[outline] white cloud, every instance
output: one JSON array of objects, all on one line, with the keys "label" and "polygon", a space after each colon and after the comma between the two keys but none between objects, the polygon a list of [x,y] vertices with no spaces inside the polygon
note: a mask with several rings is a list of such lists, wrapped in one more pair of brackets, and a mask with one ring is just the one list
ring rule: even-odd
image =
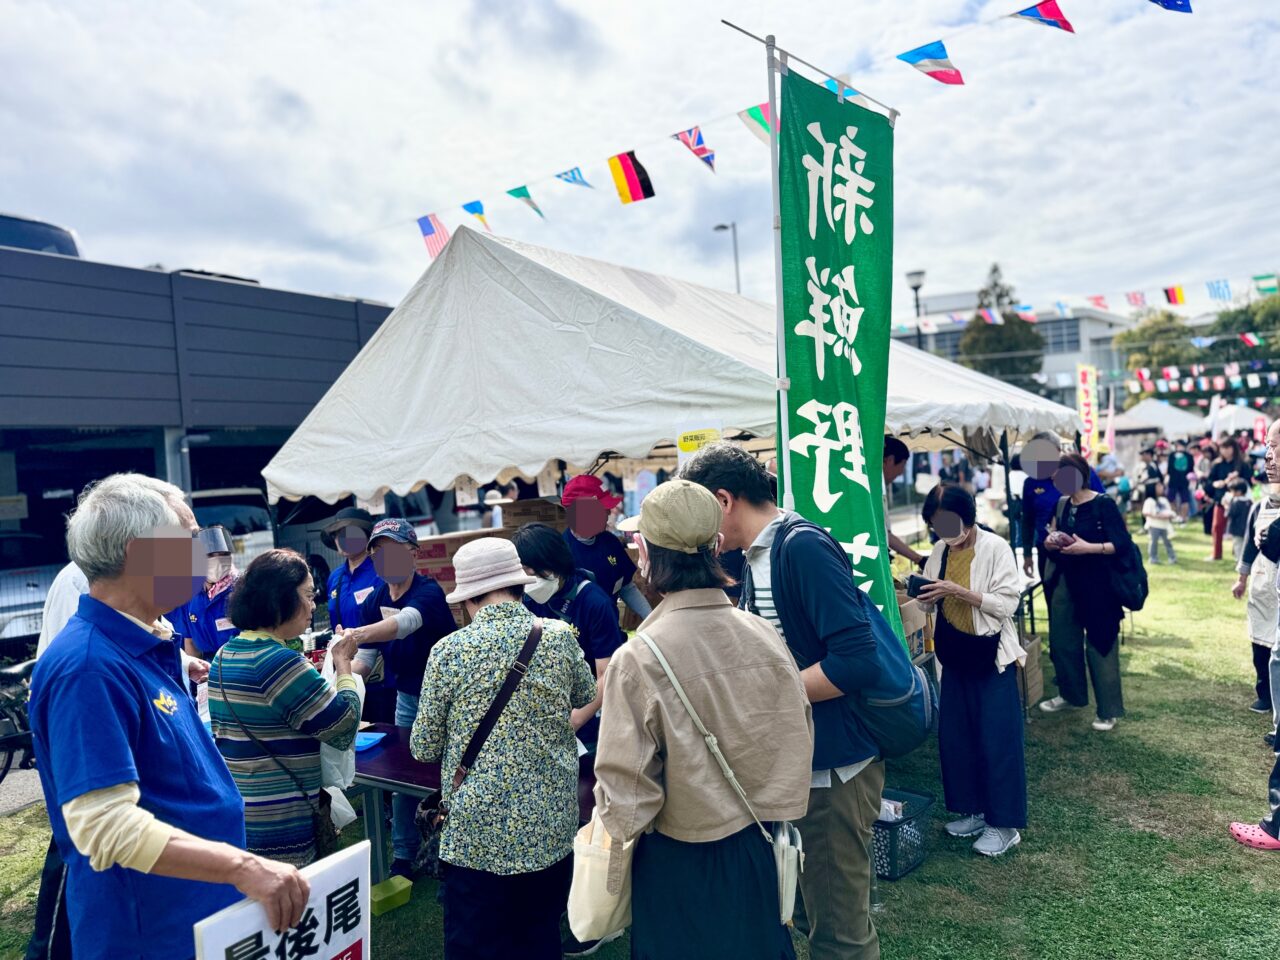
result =
[{"label": "white cloud", "polygon": [[[435,210],[452,226],[470,220],[457,205],[480,197],[496,232],[727,288],[733,277],[728,237],[710,231],[722,219],[739,222],[745,293],[773,298],[767,150],[736,121],[706,122],[762,100],[767,92],[760,46],[723,27],[705,4],[665,2],[627,6],[583,2],[353,3],[178,0],[168,3],[0,0],[6,80],[0,94],[0,208],[76,226],[91,258],[137,265],[195,266],[258,277],[269,285],[397,300],[428,262],[413,218]],[[1269,0],[1200,1],[1194,16],[1168,13],[1143,0],[1061,0],[1077,35],[1012,20],[963,32],[947,45],[967,85],[947,88],[892,60],[897,53],[1017,6],[1018,1],[876,0],[778,3],[733,3],[731,18],[835,72],[851,70],[853,84],[898,107],[895,271],[928,269],[927,293],[973,289],[994,260],[1030,302],[1268,271],[1280,265],[1272,65],[1280,56],[1280,22]],[[655,199],[623,208],[609,184],[603,158],[634,146],[654,179]],[[579,164],[598,187],[593,193],[552,181],[531,185],[546,222],[504,195],[506,189]],[[714,177],[676,141],[653,142],[698,122],[718,158]],[[899,279],[896,304],[904,311],[910,295]]]}]

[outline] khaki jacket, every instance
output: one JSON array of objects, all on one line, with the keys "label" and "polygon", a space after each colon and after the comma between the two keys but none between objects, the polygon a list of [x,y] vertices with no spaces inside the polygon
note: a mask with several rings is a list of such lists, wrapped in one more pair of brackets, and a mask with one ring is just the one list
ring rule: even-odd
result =
[{"label": "khaki jacket", "polygon": [[[689,590],[667,596],[640,627],[663,652],[707,729],[713,734],[761,821],[798,820],[806,813],[810,785],[813,732],[810,708],[795,662],[772,626],[765,620],[734,607],[721,590]],[[595,800],[610,837],[628,841],[651,827],[667,836],[686,842],[710,842],[728,837],[754,822],[741,800],[730,787],[663,670],[643,640],[636,635],[613,655],[604,678],[604,703],[595,768]]]}]

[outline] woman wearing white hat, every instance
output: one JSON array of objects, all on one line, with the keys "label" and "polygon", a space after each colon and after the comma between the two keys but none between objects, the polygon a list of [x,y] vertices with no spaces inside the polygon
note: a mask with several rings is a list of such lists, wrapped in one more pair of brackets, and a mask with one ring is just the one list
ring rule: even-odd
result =
[{"label": "woman wearing white hat", "polygon": [[[594,700],[597,685],[568,623],[538,619],[521,604],[524,587],[534,581],[523,569],[515,548],[507,539],[485,538],[464,545],[455,555],[456,587],[447,600],[465,604],[472,623],[436,643],[427,664],[418,713],[411,735],[411,753],[422,762],[441,761],[443,798],[448,811],[441,835],[440,857],[444,865],[445,960],[518,957],[533,960],[559,960],[561,952],[559,921],[569,894],[573,840],[578,824],[578,760],[570,713]],[[482,722],[507,680],[514,679],[514,690],[485,737]],[[475,753],[474,764],[462,762],[467,753]]]}]

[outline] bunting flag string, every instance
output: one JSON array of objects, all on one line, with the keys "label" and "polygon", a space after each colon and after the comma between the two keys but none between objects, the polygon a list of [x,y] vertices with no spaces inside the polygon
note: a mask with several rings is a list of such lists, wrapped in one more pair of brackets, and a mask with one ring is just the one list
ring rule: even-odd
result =
[{"label": "bunting flag string", "polygon": [[1050,27],[1074,33],[1074,28],[1062,13],[1056,0],[1046,0],[1008,16],[1015,18],[1019,18],[1043,24]]},{"label": "bunting flag string", "polygon": [[737,114],[749,131],[767,146],[771,144],[771,137],[778,129],[776,118],[771,119],[768,101],[741,111]]},{"label": "bunting flag string", "polygon": [[1273,295],[1280,292],[1280,278],[1274,273],[1270,274],[1256,275],[1252,277],[1256,291],[1259,295],[1266,296]]},{"label": "bunting flag string", "polygon": [[1225,279],[1211,280],[1206,284],[1210,298],[1215,300],[1226,301],[1231,301],[1231,291],[1229,281]]},{"label": "bunting flag string", "polygon": [[1004,325],[1004,318],[998,311],[989,308],[985,308],[978,311],[979,314],[986,323],[990,325]]},{"label": "bunting flag string", "polygon": [[1138,291],[1133,291],[1125,294],[1127,302],[1132,306],[1137,307],[1146,307],[1146,302],[1145,293]]},{"label": "bunting flag string", "polygon": [[1102,295],[1094,295],[1086,297],[1087,301],[1099,310],[1107,311],[1108,307],[1106,297]]},{"label": "bunting flag string", "polygon": [[624,205],[650,198],[655,195],[647,172],[637,159],[633,150],[612,156],[608,161],[612,177],[620,199]]},{"label": "bunting flag string", "polygon": [[1167,303],[1171,305],[1181,305],[1185,304],[1186,300],[1183,287],[1179,285],[1164,288],[1164,293]]},{"label": "bunting flag string", "polygon": [[706,146],[700,127],[695,126],[687,130],[674,134],[673,138],[678,140],[683,144],[714,173],[715,169],[715,153]]},{"label": "bunting flag string", "polygon": [[1029,323],[1038,323],[1038,318],[1035,309],[1029,304],[1020,304],[1014,307],[1014,312],[1017,317],[1022,320]]},{"label": "bunting flag string", "polygon": [[960,72],[950,60],[943,41],[938,40],[898,55],[897,59],[904,61],[926,75],[942,83],[950,85],[963,85],[964,81]]},{"label": "bunting flag string", "polygon": [[[1043,0],[1017,10],[967,25],[959,30],[901,54],[895,58],[943,84],[964,85],[964,76],[949,56],[946,41],[957,34],[1012,18],[1040,24],[1059,31],[1075,34],[1075,28],[1062,10],[1061,0]],[[707,125],[737,116],[751,133],[767,145],[778,128],[778,118],[770,115],[768,103],[761,103],[737,112],[718,117],[670,136],[680,141],[714,173],[716,153],[706,146],[703,131]],[[832,93],[870,109],[893,114],[890,110],[847,84],[844,75],[838,81],[828,77],[824,84]],[[534,179],[505,192],[512,198],[521,202],[543,219],[545,215],[529,193],[529,185],[542,181]],[[569,185],[593,189],[579,165],[550,175]],[[1276,293],[1276,275],[1270,274],[1253,278],[1259,294]],[[1191,13],[1190,0],[1151,0],[1165,9]],[[650,181],[637,192],[629,188],[622,202],[629,203],[654,196]],[[477,212],[471,208],[482,203],[476,200],[462,206],[487,229],[491,230],[483,207]],[[1217,300],[1230,301],[1229,287],[1211,287],[1211,297]],[[423,237],[439,236],[444,227],[437,219],[438,226]],[[1107,309],[1104,297],[1090,298],[1099,309]],[[617,186],[615,167],[622,167],[611,158],[609,164]],[[615,157],[635,156],[633,150]],[[1059,313],[1069,315],[1059,304]]]},{"label": "bunting flag string", "polygon": [[437,215],[433,213],[422,217],[417,220],[419,226],[430,257],[434,260],[443,250],[450,237],[449,232],[440,221]]},{"label": "bunting flag string", "polygon": [[478,222],[484,227],[486,231],[492,232],[488,224],[485,214],[483,203],[479,200],[475,200],[462,205],[463,210],[475,217]]},{"label": "bunting flag string", "polygon": [[531,196],[527,186],[520,186],[507,191],[508,195],[523,202],[534,212],[541,218],[545,219],[545,215]]},{"label": "bunting flag string", "polygon": [[580,186],[588,188],[593,188],[583,175],[580,167],[574,167],[568,170],[555,174],[556,178],[572,185]]}]

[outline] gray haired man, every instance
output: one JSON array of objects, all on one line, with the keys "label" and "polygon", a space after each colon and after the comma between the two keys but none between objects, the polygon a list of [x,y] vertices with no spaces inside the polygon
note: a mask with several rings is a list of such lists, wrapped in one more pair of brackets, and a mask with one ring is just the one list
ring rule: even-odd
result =
[{"label": "gray haired man", "polygon": [[126,474],[109,477],[85,491],[68,522],[67,550],[90,584],[75,613],[41,658],[32,678],[30,713],[38,766],[55,839],[68,868],[66,890],[73,955],[78,959],[185,957],[192,953],[191,925],[246,895],[262,902],[271,926],[281,931],[299,922],[310,891],[297,869],[244,852],[243,800],[186,692],[179,654],[161,615],[189,600],[204,572],[204,557],[174,508],[146,479]]}]

